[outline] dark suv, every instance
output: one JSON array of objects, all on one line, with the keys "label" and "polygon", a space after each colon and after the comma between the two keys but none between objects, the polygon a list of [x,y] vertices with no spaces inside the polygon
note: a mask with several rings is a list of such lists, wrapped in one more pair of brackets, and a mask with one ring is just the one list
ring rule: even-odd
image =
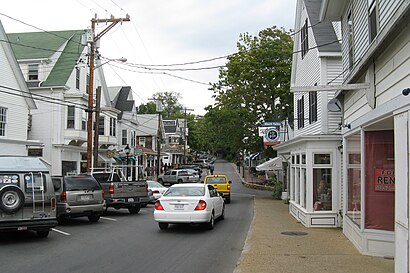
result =
[{"label": "dark suv", "polygon": [[71,218],[85,216],[92,222],[97,222],[102,214],[105,210],[104,192],[100,184],[90,175],[75,175],[77,176],[52,177],[53,183],[56,190],[57,208],[57,220],[61,223],[66,218]]}]

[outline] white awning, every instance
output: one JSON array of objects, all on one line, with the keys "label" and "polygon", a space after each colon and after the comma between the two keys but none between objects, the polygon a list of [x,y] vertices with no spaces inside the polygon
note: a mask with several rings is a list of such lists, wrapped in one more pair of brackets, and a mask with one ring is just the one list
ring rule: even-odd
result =
[{"label": "white awning", "polygon": [[266,171],[281,170],[282,168],[282,158],[280,157],[276,157],[274,158],[269,160],[257,166],[256,165],[256,170],[259,171]]},{"label": "white awning", "polygon": [[108,158],[107,156],[100,153],[98,155],[99,162],[110,163],[115,163],[116,161],[112,158]]}]

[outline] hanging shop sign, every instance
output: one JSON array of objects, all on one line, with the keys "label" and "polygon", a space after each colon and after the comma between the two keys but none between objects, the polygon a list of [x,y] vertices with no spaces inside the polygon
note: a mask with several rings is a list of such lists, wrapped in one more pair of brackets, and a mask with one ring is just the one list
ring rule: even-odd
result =
[{"label": "hanging shop sign", "polygon": [[395,190],[395,175],[394,170],[388,169],[375,169],[375,173],[374,190],[378,192],[394,192]]},{"label": "hanging shop sign", "polygon": [[263,137],[263,141],[265,146],[272,146],[280,143],[280,133],[279,128],[281,127],[268,127],[264,132]]}]

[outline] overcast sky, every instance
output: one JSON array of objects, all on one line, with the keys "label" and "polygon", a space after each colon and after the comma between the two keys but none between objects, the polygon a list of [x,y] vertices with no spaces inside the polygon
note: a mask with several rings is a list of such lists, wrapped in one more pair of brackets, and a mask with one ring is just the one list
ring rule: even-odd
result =
[{"label": "overcast sky", "polygon": [[[205,60],[235,53],[240,34],[247,32],[254,36],[261,30],[273,26],[283,27],[287,30],[293,29],[296,0],[126,0],[15,0],[2,3],[0,18],[7,33],[40,31],[28,25],[49,31],[54,30],[70,30],[91,28],[90,20],[97,14],[98,18],[108,18],[112,15],[116,18],[122,18],[129,14],[131,21],[116,26],[102,38],[100,46],[101,55],[108,58],[126,57],[129,64],[156,65],[177,64]],[[155,92],[175,91],[182,95],[181,103],[188,108],[195,109],[194,114],[205,114],[203,108],[213,103],[212,94],[207,83],[218,81],[218,69],[203,69],[195,71],[156,71],[121,65],[124,69],[119,69],[117,64],[110,62],[104,66],[107,84],[113,86],[127,85],[132,87],[137,106],[148,101]],[[162,68],[203,68],[224,65],[226,59],[221,59],[211,62],[206,62],[195,65],[175,66]],[[96,30],[102,30],[107,26],[101,23]],[[6,16],[20,20],[26,24],[11,19]],[[165,72],[171,75],[153,74]]]}]

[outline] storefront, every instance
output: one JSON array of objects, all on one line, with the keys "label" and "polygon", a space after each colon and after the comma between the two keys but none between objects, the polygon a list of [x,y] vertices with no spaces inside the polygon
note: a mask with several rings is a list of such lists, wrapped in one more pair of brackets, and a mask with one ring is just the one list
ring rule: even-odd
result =
[{"label": "storefront", "polygon": [[346,178],[345,176],[346,194],[346,210],[344,222],[344,232],[349,239],[353,242],[360,251],[366,254],[381,256],[394,256],[394,252],[395,208],[395,140],[394,121],[393,117],[389,117],[365,126],[349,133],[344,136],[345,155],[344,157]]},{"label": "storefront", "polygon": [[316,136],[305,136],[296,138],[276,146],[275,148],[280,156],[287,160],[289,164],[289,194],[290,200],[289,210],[292,215],[307,227],[339,227],[341,223],[339,216],[339,212],[341,209],[341,198],[340,194],[341,176],[340,165],[341,167],[341,137],[338,135],[318,135]]}]

